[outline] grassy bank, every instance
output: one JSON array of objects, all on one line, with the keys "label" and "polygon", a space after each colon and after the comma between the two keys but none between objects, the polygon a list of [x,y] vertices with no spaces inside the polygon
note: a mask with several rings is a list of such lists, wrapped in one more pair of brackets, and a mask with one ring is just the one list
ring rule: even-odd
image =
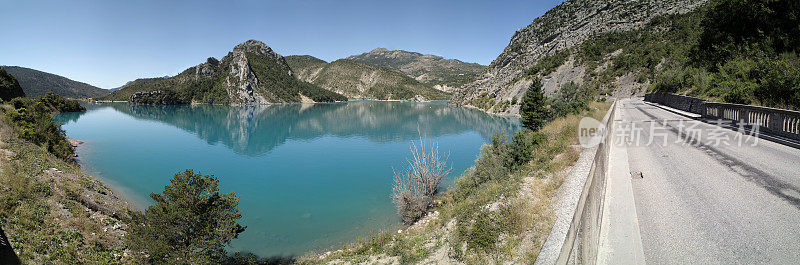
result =
[{"label": "grassy bank", "polygon": [[[590,116],[601,120],[611,103],[590,103],[589,110],[555,119],[537,132],[525,131],[508,140],[504,137],[497,137],[483,147],[474,167],[467,171],[457,181],[456,187],[435,198],[436,207],[418,222],[395,233],[384,232],[363,238],[336,251],[320,254],[308,254],[300,259],[298,263],[313,264],[317,263],[350,264],[397,263],[401,264],[454,263],[478,264],[512,262],[529,264],[534,261],[555,219],[552,207],[554,195],[581,151],[577,141],[577,126],[582,116]],[[519,156],[526,156],[525,163],[515,163]],[[519,147],[519,142],[531,144],[530,149]],[[520,153],[520,149],[533,151]]]},{"label": "grassy bank", "polygon": [[125,218],[127,204],[113,194],[111,190],[95,179],[82,173],[76,164],[56,155],[48,151],[49,143],[55,143],[61,140],[44,141],[40,146],[23,138],[18,129],[11,125],[6,114],[15,110],[13,106],[3,105],[0,110],[4,118],[0,120],[0,205],[0,223],[21,260],[26,264],[112,264],[125,262],[124,244],[121,240],[124,234],[125,225],[121,220]]}]

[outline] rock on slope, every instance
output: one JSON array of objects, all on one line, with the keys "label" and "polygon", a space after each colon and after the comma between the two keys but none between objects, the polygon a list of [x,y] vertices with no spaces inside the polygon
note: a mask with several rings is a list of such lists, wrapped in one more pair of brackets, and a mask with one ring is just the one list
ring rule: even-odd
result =
[{"label": "rock on slope", "polygon": [[453,89],[461,86],[473,80],[486,69],[486,66],[475,63],[468,63],[453,59],[446,59],[439,56],[399,50],[388,50],[384,48],[378,48],[369,52],[351,56],[346,59],[367,63],[367,64],[398,70],[423,83],[433,86],[438,89],[449,92]]},{"label": "rock on slope", "polygon": [[0,100],[5,101],[11,100],[16,97],[23,97],[26,95],[15,77],[6,72],[4,68],[0,66]]},{"label": "rock on slope", "polygon": [[74,98],[97,98],[107,95],[110,91],[84,83],[72,80],[65,77],[33,69],[15,66],[6,66],[6,71],[17,78],[22,88],[28,96],[35,97],[44,96],[47,92],[52,92],[63,97]]},{"label": "rock on slope", "polygon": [[287,56],[286,59],[298,78],[324,88],[344,95],[349,99],[412,100],[418,100],[419,96],[425,99],[447,99],[449,95],[430,86],[419,82],[398,71],[346,59],[342,59],[329,63],[314,57],[306,55],[300,56]]},{"label": "rock on slope", "polygon": [[106,99],[113,100],[126,100],[142,98],[146,98],[155,93],[160,99],[156,102],[140,102],[161,104],[165,102],[173,104],[200,103],[233,104],[255,104],[299,102],[305,97],[318,102],[344,100],[342,96],[320,88],[311,84],[299,81],[295,78],[291,69],[283,57],[275,52],[264,43],[254,40],[249,40],[234,47],[221,61],[211,57],[206,62],[190,68],[175,77],[140,79],[132,82],[111,93]]},{"label": "rock on slope", "polygon": [[[624,31],[640,28],[655,17],[668,14],[684,13],[694,10],[702,4],[705,0],[614,0],[610,1],[568,0],[535,19],[530,25],[517,31],[512,37],[509,44],[499,56],[490,64],[488,69],[477,79],[454,92],[453,103],[457,104],[470,105],[482,95],[494,95],[496,102],[508,101],[513,102],[513,98],[521,98],[529,86],[532,79],[523,78],[526,70],[547,56],[555,56],[559,52],[572,48],[598,34],[615,31]],[[571,58],[567,58],[563,64],[551,74],[543,76],[543,81],[546,91],[551,93],[566,82],[573,81],[581,83],[586,69]],[[508,114],[518,114],[519,102],[501,110],[490,108],[489,112]]]}]

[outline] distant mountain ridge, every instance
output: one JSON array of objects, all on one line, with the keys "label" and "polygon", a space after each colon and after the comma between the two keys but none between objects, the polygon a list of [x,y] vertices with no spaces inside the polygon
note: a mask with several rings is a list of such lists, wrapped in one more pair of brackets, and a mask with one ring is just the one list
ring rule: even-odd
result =
[{"label": "distant mountain ridge", "polygon": [[208,58],[206,62],[190,68],[175,76],[166,78],[152,78],[138,79],[127,84],[107,96],[106,100],[131,100],[135,103],[176,104],[201,103],[220,104],[258,104],[299,102],[304,101],[325,102],[347,100],[343,95],[322,89],[312,84],[300,81],[294,77],[293,72],[282,56],[261,41],[249,40],[236,46],[220,60],[213,57]]},{"label": "distant mountain ridge", "polygon": [[98,98],[108,95],[109,91],[81,82],[72,80],[65,77],[33,69],[16,66],[4,66],[7,72],[16,78],[27,96],[32,97],[44,96],[48,92],[52,92],[61,96],[69,98]]},{"label": "distant mountain ridge", "polygon": [[296,77],[302,80],[317,85],[323,88],[346,96],[350,99],[408,100],[418,100],[418,96],[425,100],[436,99],[449,99],[449,94],[435,89],[429,85],[421,83],[399,71],[347,59],[341,59],[328,63],[323,60],[307,55],[286,56],[286,61],[295,72]]},{"label": "distant mountain ridge", "polygon": [[377,48],[372,51],[347,57],[346,59],[357,61],[377,66],[398,70],[422,83],[430,85],[445,91],[450,91],[454,88],[459,87],[473,80],[481,74],[487,67],[476,63],[468,63],[453,59],[446,59],[440,56],[400,50],[390,50],[383,48]]}]

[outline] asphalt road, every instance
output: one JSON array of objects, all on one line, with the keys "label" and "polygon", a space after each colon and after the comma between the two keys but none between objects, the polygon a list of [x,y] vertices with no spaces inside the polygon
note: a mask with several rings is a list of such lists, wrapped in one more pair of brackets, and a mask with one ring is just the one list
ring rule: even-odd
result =
[{"label": "asphalt road", "polygon": [[642,172],[643,178],[632,178],[634,197],[646,262],[650,264],[800,264],[800,150],[761,139],[755,140],[716,125],[692,120],[638,100],[620,101],[621,120],[616,120],[617,128],[624,128],[615,135],[627,143],[629,170]]}]

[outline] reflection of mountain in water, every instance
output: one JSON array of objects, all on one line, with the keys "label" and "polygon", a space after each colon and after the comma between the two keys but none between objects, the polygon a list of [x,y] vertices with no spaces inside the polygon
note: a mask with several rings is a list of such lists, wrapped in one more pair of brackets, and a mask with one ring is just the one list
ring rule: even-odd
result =
[{"label": "reflection of mountain in water", "polygon": [[[509,132],[519,129],[519,122],[515,119],[491,116],[476,110],[439,104],[425,104],[390,102],[362,102],[323,104],[289,104],[258,106],[181,105],[173,106],[130,105],[125,103],[104,104],[138,119],[153,120],[174,126],[195,134],[211,144],[221,143],[238,153],[253,156],[261,155],[284,143],[287,139],[306,140],[328,135],[343,137],[363,137],[377,142],[410,140],[418,138],[418,128],[425,136],[434,137],[447,134],[456,134],[468,131],[478,131],[485,139],[496,133]],[[64,117],[70,120],[78,118]]]}]

